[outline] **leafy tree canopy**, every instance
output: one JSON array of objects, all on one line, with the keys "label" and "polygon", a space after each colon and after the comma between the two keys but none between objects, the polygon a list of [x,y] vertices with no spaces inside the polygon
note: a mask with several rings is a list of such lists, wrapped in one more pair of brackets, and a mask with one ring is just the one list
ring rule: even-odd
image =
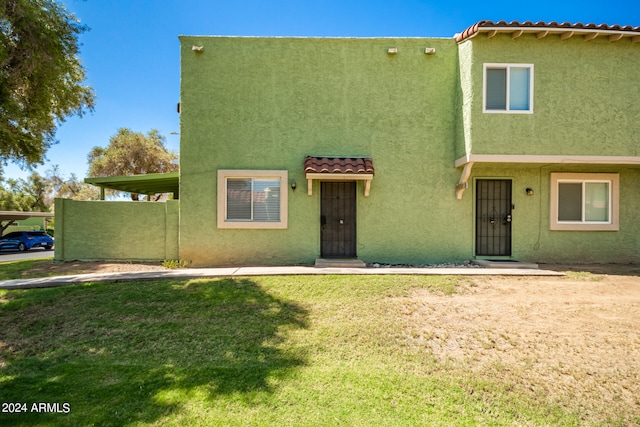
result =
[{"label": "leafy tree canopy", "polygon": [[42,163],[47,150],[55,141],[55,127],[69,116],[82,115],[84,110],[93,108],[95,95],[91,88],[82,84],[85,79],[85,73],[78,57],[78,35],[87,29],[76,17],[65,9],[64,5],[53,0],[0,0],[0,166],[10,160],[22,165]]},{"label": "leafy tree canopy", "polygon": [[110,139],[109,145],[105,148],[97,146],[92,149],[88,156],[90,177],[109,176],[123,176],[155,173],[176,172],[179,168],[177,161],[178,155],[166,149],[166,138],[160,134],[158,130],[152,130],[145,135],[139,132],[134,132],[126,128],[121,128]]},{"label": "leafy tree canopy", "polygon": [[99,191],[96,187],[78,180],[74,173],[68,178],[63,176],[58,165],[54,165],[51,169],[46,172],[46,176],[42,176],[35,172],[25,179],[4,179],[0,174],[0,210],[11,211],[38,211],[47,212],[53,208],[55,198],[67,198],[77,200],[98,200],[100,196]]},{"label": "leafy tree canopy", "polygon": [[47,212],[49,209],[46,203],[47,183],[45,178],[34,172],[29,176],[27,180],[19,179],[9,179],[4,182],[0,175],[0,210],[7,211],[36,211]]},{"label": "leafy tree canopy", "polygon": [[[157,173],[175,172],[179,170],[178,155],[166,148],[166,138],[156,130],[152,130],[145,135],[122,127],[110,140],[109,146],[105,148],[97,146],[92,149],[88,156],[90,177],[123,176]],[[132,194],[132,200],[138,200],[138,195]]]},{"label": "leafy tree canopy", "polygon": [[53,206],[55,198],[66,198],[76,200],[99,200],[100,196],[99,189],[78,179],[76,175],[72,173],[69,177],[65,177],[60,170],[59,165],[55,165],[46,173],[47,193],[46,202],[49,206]]}]

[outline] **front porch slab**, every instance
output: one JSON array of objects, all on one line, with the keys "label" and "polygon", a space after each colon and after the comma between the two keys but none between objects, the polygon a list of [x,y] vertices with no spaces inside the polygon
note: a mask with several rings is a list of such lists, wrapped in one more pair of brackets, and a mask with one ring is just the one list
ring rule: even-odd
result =
[{"label": "front porch slab", "polygon": [[484,260],[476,259],[471,261],[472,263],[479,265],[485,268],[495,268],[524,269],[537,269],[539,268],[538,264],[534,263],[530,263],[522,262],[514,260]]},{"label": "front porch slab", "polygon": [[356,259],[326,259],[320,258],[315,260],[315,267],[322,268],[330,267],[341,268],[366,268],[366,263],[360,260]]}]

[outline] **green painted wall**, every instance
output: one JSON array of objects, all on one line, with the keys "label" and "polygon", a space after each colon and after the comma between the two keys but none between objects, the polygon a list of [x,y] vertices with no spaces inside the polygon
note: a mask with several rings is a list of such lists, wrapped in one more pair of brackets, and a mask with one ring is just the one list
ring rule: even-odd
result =
[{"label": "green painted wall", "polygon": [[[586,42],[580,35],[563,41],[558,34],[537,39],[535,34],[525,34],[514,40],[509,35],[499,34],[490,39],[483,34],[459,45],[462,67],[466,72],[462,76],[466,104],[471,106],[465,110],[466,152],[476,154],[540,154],[634,156],[640,156],[640,105],[638,101],[640,97],[640,45],[627,38],[611,43],[605,36]],[[521,63],[534,64],[534,114],[487,114],[482,112],[483,63]]]},{"label": "green painted wall", "polygon": [[56,239],[54,259],[56,262],[78,260],[161,260],[178,258],[178,229],[179,201],[168,201],[165,203],[139,202],[77,201],[66,199],[55,199]]},{"label": "green painted wall", "polygon": [[[579,38],[562,41],[556,35],[540,40],[529,34],[514,40],[501,34],[489,40],[481,35],[458,46],[452,39],[348,39],[201,37],[181,37],[181,161],[180,258],[193,261],[194,266],[310,263],[320,255],[319,182],[314,182],[313,196],[307,196],[302,164],[305,156],[372,156],[376,172],[369,197],[364,197],[362,183],[357,184],[358,257],[367,262],[429,263],[467,259],[474,257],[474,180],[478,178],[509,178],[513,180],[513,258],[541,262],[639,262],[640,228],[633,222],[640,198],[640,169],[632,167],[537,165],[475,165],[463,200],[456,200],[454,189],[461,172],[453,167],[454,160],[466,154],[562,154],[638,156],[639,114],[638,54],[640,46],[625,39],[614,43],[599,39],[587,42]],[[218,169],[286,170],[298,184],[296,192],[289,189],[288,230],[230,230],[217,228],[216,183]],[[620,232],[549,232],[549,173],[557,171],[620,173]],[[482,63],[534,63],[534,115],[482,114]],[[435,55],[424,55],[424,47],[436,47]],[[525,196],[527,186],[535,189],[535,196]],[[399,49],[396,55],[386,54],[389,46]],[[203,46],[202,52],[194,52],[191,46]]]},{"label": "green painted wall", "polygon": [[[480,76],[480,80],[474,79],[474,71],[477,67],[474,66],[474,57],[473,53],[474,43],[470,41],[458,45],[459,55],[459,74],[460,84],[459,95],[461,99],[458,126],[461,131],[457,136],[455,140],[455,157],[457,159],[471,153],[473,142],[473,135],[471,126],[473,114],[479,107],[482,112],[482,73]],[[479,90],[480,97],[479,100],[473,96]]]},{"label": "green painted wall", "polygon": [[164,259],[169,260],[175,260],[179,259],[179,200],[167,200],[165,203],[165,252]]},{"label": "green painted wall", "polygon": [[[453,166],[456,123],[458,75],[457,47],[453,39],[345,39],[181,37],[182,50],[181,103],[181,194],[180,256],[199,265],[308,263],[320,255],[319,184],[315,182],[313,196],[307,196],[302,164],[306,155],[348,156],[372,156],[376,170],[369,197],[364,197],[362,183],[358,184],[358,256],[365,261],[398,262],[433,262],[470,256],[467,234],[471,232],[463,207],[469,203],[455,201],[454,187],[459,175]],[[218,169],[286,169],[299,186],[295,193],[289,189],[289,226],[287,230],[219,230],[216,225],[216,173]],[[425,55],[425,47],[436,47],[435,55]],[[389,46],[399,49],[396,55],[386,54]],[[192,45],[204,46],[202,52],[193,52]]]}]

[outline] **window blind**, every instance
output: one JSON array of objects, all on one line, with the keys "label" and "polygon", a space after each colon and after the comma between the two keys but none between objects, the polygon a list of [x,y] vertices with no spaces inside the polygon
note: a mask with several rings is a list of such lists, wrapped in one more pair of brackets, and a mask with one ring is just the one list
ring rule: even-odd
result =
[{"label": "window blind", "polygon": [[497,69],[489,69],[486,70],[486,109],[491,110],[506,110],[506,105],[507,71],[505,68]]},{"label": "window blind", "polygon": [[530,69],[523,67],[511,67],[509,70],[509,106],[510,110],[530,110],[530,105],[529,99],[530,97]]},{"label": "window blind", "polygon": [[239,221],[274,222],[280,221],[280,180],[273,178],[228,178],[226,199],[227,205],[226,220]]},{"label": "window blind", "polygon": [[254,179],[253,181],[254,189],[253,220],[262,222],[279,221],[280,219],[280,181],[277,179]]},{"label": "window blind", "polygon": [[250,178],[227,178],[227,220],[251,220],[251,202],[252,184]]}]

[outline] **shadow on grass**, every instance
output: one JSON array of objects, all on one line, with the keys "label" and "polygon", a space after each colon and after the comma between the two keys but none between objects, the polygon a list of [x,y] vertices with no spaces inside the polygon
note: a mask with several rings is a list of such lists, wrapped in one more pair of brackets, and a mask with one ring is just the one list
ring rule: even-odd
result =
[{"label": "shadow on grass", "polygon": [[[279,381],[293,375],[297,368],[305,364],[305,355],[282,345],[290,331],[307,327],[307,313],[301,306],[273,297],[252,280],[239,278],[195,281],[167,281],[80,285],[64,288],[6,292],[0,302],[0,379],[0,393],[3,402],[25,402],[29,410],[26,414],[0,414],[0,421],[25,424],[44,423],[118,425],[139,422],[152,422],[172,414],[178,414],[185,405],[196,406],[221,399],[232,399],[246,405],[253,405],[273,392]],[[30,412],[33,402],[68,403],[71,410],[68,414]]]}]

